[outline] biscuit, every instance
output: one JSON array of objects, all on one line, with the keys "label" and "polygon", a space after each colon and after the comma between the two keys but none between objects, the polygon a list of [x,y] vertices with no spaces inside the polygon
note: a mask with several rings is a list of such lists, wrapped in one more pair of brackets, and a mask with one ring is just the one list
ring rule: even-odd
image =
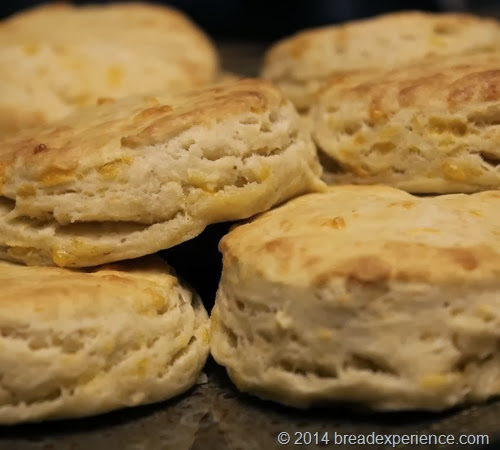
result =
[{"label": "biscuit", "polygon": [[218,58],[213,44],[187,17],[172,8],[144,3],[119,3],[111,5],[74,6],[67,4],[46,5],[22,12],[0,23],[0,135],[42,125],[58,119],[81,107],[94,105],[100,96],[116,98],[157,90],[181,91],[210,83],[215,79],[218,67]]},{"label": "biscuit", "polygon": [[81,110],[71,116],[37,131],[29,131],[0,141],[0,249],[3,257],[31,265],[88,266],[137,257],[171,247],[200,234],[208,224],[247,218],[291,197],[325,187],[319,178],[320,170],[315,148],[309,135],[301,130],[299,117],[292,104],[284,98],[279,90],[267,82],[258,80],[243,80],[176,96],[161,95],[131,97]]},{"label": "biscuit", "polygon": [[[500,54],[490,52],[471,55],[453,56],[429,60],[372,77],[359,74],[339,77],[324,89],[318,104],[312,108],[310,120],[315,140],[321,152],[329,183],[388,184],[415,193],[438,193],[471,192],[500,188],[500,150],[498,146],[500,134]],[[328,164],[338,166],[337,171],[328,168]]]},{"label": "biscuit", "polygon": [[328,192],[304,195],[260,216],[251,222],[237,227],[222,239],[223,273],[211,319],[211,351],[216,361],[225,366],[229,375],[240,390],[296,407],[337,402],[354,403],[381,410],[424,409],[439,410],[466,402],[478,402],[500,393],[500,354],[498,346],[500,323],[500,190],[470,194],[454,194],[437,197],[418,197],[388,186],[339,186],[329,188]]},{"label": "biscuit", "polygon": [[179,282],[165,263],[158,258],[151,257],[85,271],[74,271],[51,267],[28,267],[0,261],[0,281],[2,288],[0,305],[0,424],[86,416],[121,408],[165,400],[185,391],[195,384],[208,354],[208,316],[197,296]]},{"label": "biscuit", "polygon": [[394,67],[433,55],[457,54],[500,47],[500,27],[496,20],[461,14],[435,14],[419,12],[398,12],[348,23],[303,31],[276,44],[267,52],[261,74],[276,83],[300,110],[306,110],[315,102],[317,91],[329,77],[341,73],[361,70]]}]

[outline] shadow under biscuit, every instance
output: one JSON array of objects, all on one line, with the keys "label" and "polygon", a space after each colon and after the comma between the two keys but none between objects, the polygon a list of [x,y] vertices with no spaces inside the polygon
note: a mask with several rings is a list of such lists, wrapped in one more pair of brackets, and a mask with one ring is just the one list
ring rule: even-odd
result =
[{"label": "shadow under biscuit", "polygon": [[218,250],[218,245],[221,238],[228,233],[230,228],[235,222],[225,222],[208,226],[201,234],[194,238],[164,251],[160,252],[160,256],[166,260],[176,271],[178,276],[185,280],[201,297],[205,307],[209,313],[213,307],[222,269],[222,256]]},{"label": "shadow under biscuit", "polygon": [[[326,432],[331,440],[335,432],[339,435],[409,435],[414,434],[439,435],[488,434],[489,446],[469,446],[473,448],[493,448],[500,440],[497,420],[500,413],[500,401],[490,402],[483,405],[457,409],[441,413],[408,412],[404,413],[373,413],[360,411],[340,404],[332,407],[298,410],[269,402],[238,392],[227,376],[224,369],[209,358],[205,371],[209,382],[197,386],[175,399],[157,404],[127,409],[84,419],[5,427],[0,428],[0,450],[20,450],[61,449],[84,450],[88,449],[105,450],[117,448],[125,450],[223,450],[267,450],[283,448],[277,441],[278,433],[285,431],[295,438],[301,433],[317,433],[321,438]],[[452,448],[445,445],[429,445],[425,448]],[[393,448],[389,443],[375,447],[383,449]],[[340,448],[348,448],[348,445],[334,445]],[[311,448],[322,448],[319,444]]]},{"label": "shadow under biscuit", "polygon": [[[308,432],[321,438],[328,435],[329,445],[320,442],[312,448],[330,447],[335,434],[340,435],[368,436],[371,434],[384,436],[429,435],[432,443],[432,435],[453,435],[455,439],[462,435],[487,435],[489,445],[470,446],[474,448],[491,448],[500,443],[500,432],[497,418],[500,413],[500,401],[490,401],[485,404],[463,408],[457,408],[440,413],[415,411],[401,412],[375,412],[364,410],[345,404],[340,404],[303,410],[291,408],[239,393],[227,376],[224,369],[210,359],[207,368],[212,389],[211,413],[219,431],[230,450],[244,450],[277,449],[285,447],[277,442],[278,433],[286,431],[293,440],[298,440]],[[366,448],[377,448],[386,449],[393,448],[391,443],[375,446],[366,445]],[[430,445],[425,448],[450,448],[454,445]],[[335,446],[348,449],[348,444]],[[417,446],[407,446],[411,448],[421,448]]]},{"label": "shadow under biscuit", "polygon": [[204,384],[196,386],[184,394],[174,399],[159,403],[120,410],[87,418],[19,425],[0,428],[0,450],[20,450],[61,449],[84,450],[88,449],[103,450],[114,449],[131,450],[140,448],[146,450],[191,450],[200,423],[210,410],[210,403],[207,399],[209,387]]}]

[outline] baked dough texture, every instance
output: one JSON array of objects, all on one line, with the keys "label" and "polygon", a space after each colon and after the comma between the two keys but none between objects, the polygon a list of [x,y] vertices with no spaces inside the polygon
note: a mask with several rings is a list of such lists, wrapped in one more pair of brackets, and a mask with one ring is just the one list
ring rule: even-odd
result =
[{"label": "baked dough texture", "polygon": [[487,52],[434,59],[373,76],[359,73],[339,77],[324,88],[320,99],[310,112],[313,135],[322,156],[328,183],[387,184],[415,193],[431,193],[476,192],[500,187],[500,71],[500,53]]},{"label": "baked dough texture", "polygon": [[197,296],[189,289],[181,284],[165,263],[158,258],[151,257],[85,271],[75,271],[51,267],[28,267],[0,261],[0,282],[2,291],[0,302],[0,423],[5,424],[86,416],[121,408],[165,400],[185,391],[195,384],[208,354],[208,316]]},{"label": "baked dough texture", "polygon": [[437,14],[418,12],[398,12],[367,19],[354,21],[349,23],[302,31],[277,43],[267,52],[261,74],[276,83],[300,110],[306,110],[315,102],[317,91],[329,77],[347,72],[363,70],[383,69],[405,65],[413,61],[431,56],[466,53],[479,50],[496,49],[500,47],[500,27],[496,20],[464,14]]},{"label": "baked dough texture", "polygon": [[63,117],[76,109],[95,104],[99,97],[119,97],[157,90],[181,91],[213,82],[218,70],[218,57],[214,46],[201,30],[179,11],[165,6],[134,2],[108,5],[73,6],[68,4],[51,4],[27,10],[0,22],[0,135],[42,125]]},{"label": "baked dough texture", "polygon": [[73,115],[35,132],[28,132],[0,141],[0,252],[3,257],[31,265],[88,266],[137,257],[176,245],[201,233],[207,224],[247,218],[291,197],[325,187],[319,178],[321,170],[310,135],[301,130],[299,117],[292,104],[283,97],[279,90],[266,81],[242,80],[171,97],[167,95],[131,97],[81,110]]},{"label": "baked dough texture", "polygon": [[400,190],[385,186],[331,186],[327,192],[305,195],[236,228],[222,239],[223,272],[211,321],[211,351],[215,359],[227,368],[228,374],[240,390],[296,407],[306,407],[334,402],[348,402],[379,410],[425,409],[440,410],[463,403],[483,401],[500,393],[500,219],[500,191],[418,198]]}]

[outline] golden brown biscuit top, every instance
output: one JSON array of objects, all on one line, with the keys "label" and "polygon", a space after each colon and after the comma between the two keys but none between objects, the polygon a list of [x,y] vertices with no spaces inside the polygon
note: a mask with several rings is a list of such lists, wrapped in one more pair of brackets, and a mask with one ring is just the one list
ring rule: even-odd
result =
[{"label": "golden brown biscuit top", "polygon": [[303,31],[274,45],[266,55],[263,72],[265,76],[274,79],[290,78],[296,80],[322,79],[335,73],[371,68],[384,68],[391,67],[434,55],[455,54],[473,51],[500,48],[500,27],[497,21],[465,14],[435,14],[419,12],[402,12],[388,14],[368,19],[354,21],[346,24],[329,26]]},{"label": "golden brown biscuit top", "polygon": [[[328,107],[331,111],[337,105],[346,107],[347,103],[367,106],[367,120],[374,123],[382,122],[392,114],[405,108],[418,107],[428,110],[445,108],[450,114],[457,112],[466,112],[470,105],[481,105],[494,107],[500,98],[500,52],[484,52],[471,55],[460,55],[426,59],[414,64],[385,72],[362,73],[358,72],[332,77],[318,95],[319,105]],[[483,118],[479,117],[476,110],[471,118],[472,122],[488,121],[494,110],[485,110]]]},{"label": "golden brown biscuit top", "polygon": [[500,275],[500,191],[491,191],[469,195],[461,194],[436,197],[417,197],[394,188],[382,186],[340,186],[329,188],[327,193],[306,195],[293,200],[281,207],[261,215],[251,222],[237,227],[222,239],[220,246],[228,269],[237,270],[240,277],[261,277],[296,286],[323,286],[333,278],[340,277],[362,283],[382,283],[393,280],[404,282],[411,281],[426,283],[497,283]]},{"label": "golden brown biscuit top", "polygon": [[24,266],[0,261],[0,283],[2,287],[0,306],[0,320],[4,314],[12,320],[17,315],[21,321],[29,321],[32,317],[42,316],[46,319],[79,318],[91,317],[111,311],[117,311],[121,308],[131,308],[140,314],[160,314],[167,304],[173,288],[180,286],[167,265],[157,257],[147,257],[140,259],[107,265],[93,269],[76,271],[51,267]]},{"label": "golden brown biscuit top", "polygon": [[[84,5],[77,6],[61,3],[49,4],[24,11],[0,22],[0,49],[9,49],[21,47],[26,57],[44,53],[55,55],[76,73],[88,64],[87,59],[91,55],[93,64],[107,65],[106,55],[111,53],[132,52],[136,55],[140,65],[140,59],[154,56],[184,70],[186,78],[190,78],[194,86],[213,80],[217,71],[217,56],[213,45],[204,33],[186,16],[173,8],[145,3],[132,3],[105,5]],[[110,66],[108,72],[109,87],[120,85],[127,67]],[[2,78],[7,77],[8,81],[13,74],[5,67]],[[88,82],[83,75],[80,83],[84,84]],[[78,99],[85,104],[86,99]]]},{"label": "golden brown biscuit top", "polygon": [[45,127],[0,141],[0,193],[9,197],[16,195],[9,186],[11,182],[16,186],[24,181],[39,182],[43,188],[59,184],[59,180],[83,177],[90,170],[106,171],[114,169],[113,165],[128,164],[142,152],[147,152],[149,146],[168,141],[185,130],[199,126],[210,127],[220,121],[249,112],[260,114],[271,111],[286,102],[279,90],[266,81],[247,79],[214,87],[197,90],[178,96],[159,95],[135,96],[119,100],[103,99],[98,106],[81,109],[70,116]]}]

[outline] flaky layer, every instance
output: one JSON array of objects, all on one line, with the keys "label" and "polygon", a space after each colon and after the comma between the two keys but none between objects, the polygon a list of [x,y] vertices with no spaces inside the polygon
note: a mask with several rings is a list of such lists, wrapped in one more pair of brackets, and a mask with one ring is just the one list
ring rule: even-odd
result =
[{"label": "flaky layer", "polygon": [[346,187],[333,187],[325,194],[305,195],[234,229],[221,242],[224,266],[212,319],[211,350],[216,360],[227,368],[229,375],[241,390],[297,407],[334,402],[352,402],[383,410],[416,409],[440,410],[465,402],[482,401],[499,393],[500,357],[498,350],[500,315],[500,234],[498,215],[500,194],[494,191],[477,194],[419,198],[389,187]]},{"label": "flaky layer", "polygon": [[45,124],[58,119],[81,107],[95,104],[100,97],[119,97],[162,89],[177,92],[212,82],[216,75],[218,65],[216,51],[205,35],[184,15],[172,8],[136,3],[123,3],[109,6],[97,5],[90,6],[48,5],[20,13],[0,23],[0,135]]},{"label": "flaky layer", "polygon": [[2,296],[0,302],[0,357],[0,423],[5,424],[92,415],[119,408],[160,401],[174,396],[190,388],[200,373],[208,352],[208,317],[197,297],[174,277],[163,263],[142,259],[85,272],[77,272],[56,268],[24,267],[0,261],[0,281],[2,285]]},{"label": "flaky layer", "polygon": [[323,156],[329,183],[389,184],[416,193],[438,193],[471,192],[498,188],[500,184],[500,152],[497,143],[500,138],[499,118],[500,66],[500,53],[478,53],[473,55],[435,59],[373,76],[359,73],[336,78],[323,90],[320,100],[311,112],[313,134]]},{"label": "flaky layer", "polygon": [[458,54],[487,49],[497,49],[500,45],[500,28],[497,21],[463,14],[433,14],[417,12],[405,12],[388,14],[370,19],[355,21],[350,23],[303,31],[276,44],[268,51],[262,72],[263,76],[277,83],[298,108],[306,110],[315,102],[317,92],[330,77],[338,74],[353,71],[394,67],[434,55]]},{"label": "flaky layer", "polygon": [[4,197],[0,205],[0,225],[2,250],[6,257],[32,264],[56,264],[62,266],[86,266],[144,255],[175,245],[197,235],[210,223],[245,218],[269,208],[275,204],[301,193],[323,188],[318,176],[321,171],[309,135],[301,130],[299,117],[292,106],[276,89],[264,81],[244,80],[176,97],[136,97],[84,110],[39,132],[4,141],[0,154],[1,191]]},{"label": "flaky layer", "polygon": [[360,285],[338,278],[334,279],[323,289],[314,288],[302,291],[265,280],[253,279],[251,284],[239,277],[225,276],[218,293],[217,304],[212,316],[211,351],[215,359],[227,368],[229,376],[240,390],[289,405],[301,408],[337,402],[362,404],[374,409],[389,410],[423,409],[440,410],[466,402],[480,402],[499,394],[500,358],[498,347],[500,318],[499,285],[465,288],[450,285],[438,287],[417,283],[392,282],[372,286]]}]

